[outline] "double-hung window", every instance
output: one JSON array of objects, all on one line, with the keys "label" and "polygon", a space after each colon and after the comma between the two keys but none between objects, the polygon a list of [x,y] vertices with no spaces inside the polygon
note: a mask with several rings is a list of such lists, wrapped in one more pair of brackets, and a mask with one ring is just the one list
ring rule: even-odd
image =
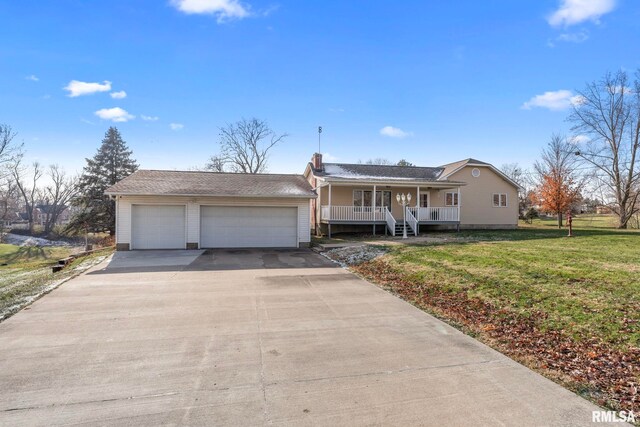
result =
[{"label": "double-hung window", "polygon": [[507,194],[505,193],[494,193],[493,196],[493,207],[507,207]]},{"label": "double-hung window", "polygon": [[459,196],[457,192],[446,192],[445,195],[445,206],[458,206],[459,202],[458,196],[459,198]]},{"label": "double-hung window", "polygon": [[368,190],[353,190],[353,204],[355,212],[361,212],[370,211],[372,204],[372,191]]}]

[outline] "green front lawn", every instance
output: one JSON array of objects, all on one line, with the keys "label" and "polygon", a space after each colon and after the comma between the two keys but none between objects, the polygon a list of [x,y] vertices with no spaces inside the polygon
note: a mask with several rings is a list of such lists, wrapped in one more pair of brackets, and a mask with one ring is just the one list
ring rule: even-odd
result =
[{"label": "green front lawn", "polygon": [[444,238],[387,245],[388,254],[352,268],[357,273],[406,300],[456,326],[508,355],[608,408],[640,411],[640,232],[615,230],[604,225],[587,227],[581,224],[574,229],[574,237],[568,239],[566,229],[558,230],[545,220],[516,230],[494,231],[463,231],[459,233],[430,233],[432,237]]},{"label": "green front lawn", "polygon": [[410,272],[415,279],[432,283],[452,292],[464,291],[469,297],[477,297],[494,305],[527,316],[543,312],[544,318],[540,320],[541,327],[558,329],[578,339],[595,337],[620,347],[640,346],[640,233],[578,229],[574,238],[566,238],[566,230],[551,230],[531,227],[514,231],[466,232],[460,234],[470,240],[443,244],[394,246],[387,258],[393,264]]}]

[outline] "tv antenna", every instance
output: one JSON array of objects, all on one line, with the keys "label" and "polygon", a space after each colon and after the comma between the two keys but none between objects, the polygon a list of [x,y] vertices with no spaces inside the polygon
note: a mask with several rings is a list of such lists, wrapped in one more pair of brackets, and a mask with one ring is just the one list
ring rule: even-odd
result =
[{"label": "tv antenna", "polygon": [[321,151],[321,140],[322,126],[318,126],[318,152],[320,155]]}]

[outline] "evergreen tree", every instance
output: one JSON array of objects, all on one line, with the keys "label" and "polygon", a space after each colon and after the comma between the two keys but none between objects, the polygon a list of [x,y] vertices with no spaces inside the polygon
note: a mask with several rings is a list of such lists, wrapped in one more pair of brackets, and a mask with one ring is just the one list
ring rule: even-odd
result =
[{"label": "evergreen tree", "polygon": [[119,181],[130,175],[138,169],[138,165],[132,157],[132,152],[122,138],[116,127],[110,127],[106,133],[99,149],[93,158],[88,158],[78,185],[79,195],[73,203],[82,209],[72,220],[68,227],[69,230],[80,231],[101,232],[108,231],[111,235],[115,234],[115,202],[104,194],[105,190]]}]

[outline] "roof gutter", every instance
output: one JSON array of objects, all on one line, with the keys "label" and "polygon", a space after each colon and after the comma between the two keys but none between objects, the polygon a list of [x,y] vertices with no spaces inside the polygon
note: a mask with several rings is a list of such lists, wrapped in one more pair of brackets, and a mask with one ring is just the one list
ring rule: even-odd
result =
[{"label": "roof gutter", "polygon": [[104,194],[108,196],[132,196],[155,197],[207,197],[226,198],[230,197],[258,199],[259,198],[276,198],[299,199],[310,199],[317,198],[317,195],[313,194],[305,195],[246,195],[230,194],[226,195],[214,194],[189,194],[183,193],[179,194],[165,193],[143,193],[119,192],[105,191]]},{"label": "roof gutter", "polygon": [[380,185],[402,187],[412,186],[439,187],[462,186],[468,185],[466,183],[455,181],[413,181],[415,180],[399,181],[356,180],[340,179],[324,179],[325,184],[317,187],[328,185],[329,183],[333,184],[372,185]]}]

